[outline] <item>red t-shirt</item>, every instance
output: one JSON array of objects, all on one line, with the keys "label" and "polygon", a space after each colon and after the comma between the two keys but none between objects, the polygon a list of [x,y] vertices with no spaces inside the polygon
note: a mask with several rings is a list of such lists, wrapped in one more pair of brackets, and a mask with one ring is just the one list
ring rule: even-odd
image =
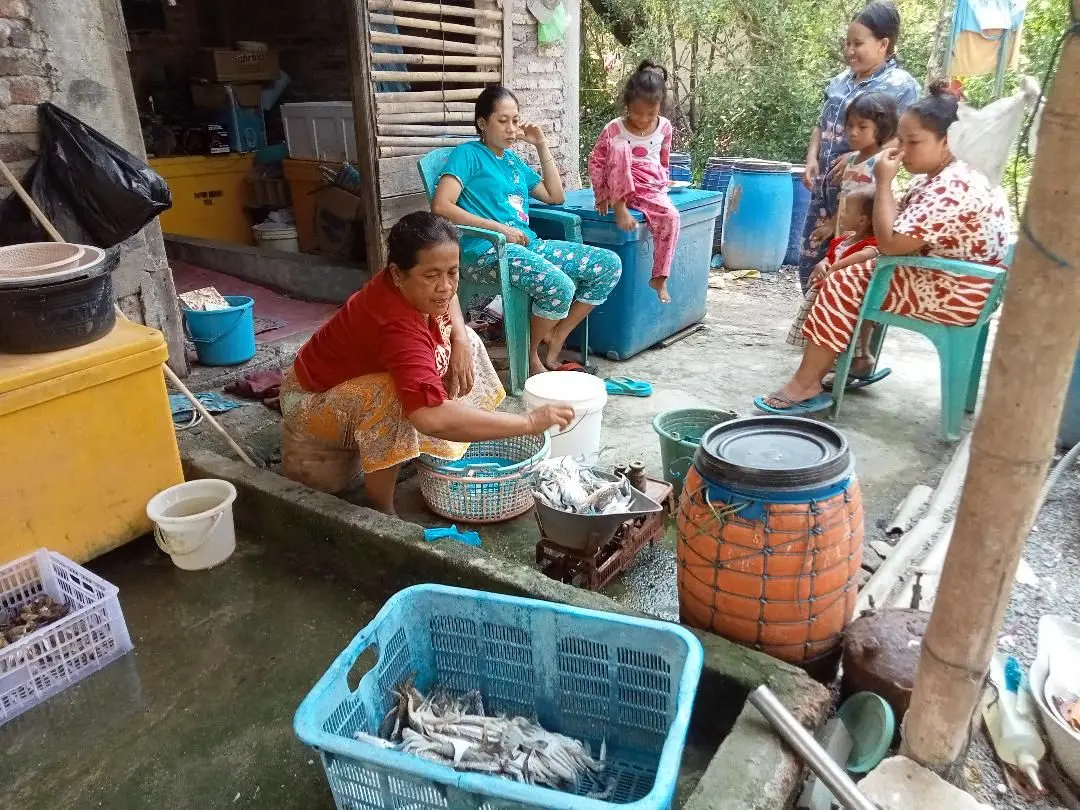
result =
[{"label": "red t-shirt", "polygon": [[342,308],[312,336],[296,355],[294,369],[299,383],[307,391],[324,392],[348,380],[368,374],[389,373],[393,379],[406,415],[424,407],[436,407],[448,399],[436,355],[448,356],[449,350],[442,333],[440,318],[426,317],[407,302],[395,285],[389,272],[381,271],[370,283],[350,297]]}]

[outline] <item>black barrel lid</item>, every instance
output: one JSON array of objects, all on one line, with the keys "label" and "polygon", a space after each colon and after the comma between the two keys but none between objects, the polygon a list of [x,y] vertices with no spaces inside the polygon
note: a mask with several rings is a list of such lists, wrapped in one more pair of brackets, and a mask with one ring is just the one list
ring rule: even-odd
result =
[{"label": "black barrel lid", "polygon": [[821,422],[804,418],[783,416],[756,416],[736,419],[714,426],[705,433],[695,457],[695,466],[703,477],[717,484],[762,490],[787,490],[821,486],[835,482],[849,475],[853,460],[846,438],[836,429]]}]

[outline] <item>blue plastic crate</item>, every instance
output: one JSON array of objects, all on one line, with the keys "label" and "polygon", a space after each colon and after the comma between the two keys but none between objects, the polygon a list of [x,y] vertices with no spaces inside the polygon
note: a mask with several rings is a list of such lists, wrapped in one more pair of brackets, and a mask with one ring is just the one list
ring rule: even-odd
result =
[{"label": "blue plastic crate", "polygon": [[[318,749],[338,808],[347,810],[391,810],[541,808],[556,810],[599,810],[615,805],[629,805],[635,810],[664,810],[673,798],[694,697],[702,668],[703,650],[695,637],[678,625],[580,609],[564,605],[435,585],[418,585],[395,594],[340,655],[298,708],[293,727],[301,741]],[[391,704],[390,691],[414,672],[421,692],[443,686],[461,694],[479,688],[487,712],[527,716],[547,728],[585,741],[595,754],[606,739],[607,755],[605,777],[618,781],[611,801],[584,798],[596,785],[587,777],[574,793],[527,785],[496,776],[462,772],[421,758],[359,742],[352,737],[359,731],[374,734]],[[348,686],[349,671],[369,647],[378,650],[378,662],[364,674],[354,692]]]}]

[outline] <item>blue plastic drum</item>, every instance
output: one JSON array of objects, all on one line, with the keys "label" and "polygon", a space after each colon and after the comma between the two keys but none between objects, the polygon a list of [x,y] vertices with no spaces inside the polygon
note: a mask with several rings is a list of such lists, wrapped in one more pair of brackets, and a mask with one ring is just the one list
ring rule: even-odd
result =
[{"label": "blue plastic drum", "polygon": [[[704,173],[701,186],[703,190],[717,191],[726,194],[728,188],[735,163],[739,161],[739,158],[721,157],[713,157],[708,160]],[[715,255],[721,252],[722,244],[723,222],[722,217],[717,219],[714,230],[713,245],[713,254]]]},{"label": "blue plastic drum", "polygon": [[809,190],[803,184],[805,166],[794,166],[791,170],[791,174],[793,193],[793,202],[791,222],[788,240],[787,251],[784,260],[785,265],[798,265],[801,252],[803,231],[810,204],[811,195]]},{"label": "blue plastic drum", "polygon": [[729,269],[754,269],[764,272],[777,272],[784,262],[792,219],[793,193],[791,174],[792,164],[757,160],[742,160],[735,165],[724,203],[722,249],[725,267]]}]

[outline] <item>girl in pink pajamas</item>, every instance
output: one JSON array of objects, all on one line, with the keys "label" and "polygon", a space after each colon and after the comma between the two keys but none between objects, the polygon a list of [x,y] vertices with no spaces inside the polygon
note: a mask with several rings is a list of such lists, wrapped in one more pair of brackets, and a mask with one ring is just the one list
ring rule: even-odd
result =
[{"label": "girl in pink pajamas", "polygon": [[607,124],[587,161],[598,213],[606,215],[613,206],[618,227],[627,231],[635,231],[637,224],[628,209],[636,209],[644,215],[654,242],[654,259],[650,283],[662,303],[670,303],[667,281],[680,230],[680,214],[668,198],[669,176],[669,161],[672,139],[672,124],[659,114],[667,95],[667,71],[661,66],[645,60],[628,80],[623,97],[627,114]]}]

